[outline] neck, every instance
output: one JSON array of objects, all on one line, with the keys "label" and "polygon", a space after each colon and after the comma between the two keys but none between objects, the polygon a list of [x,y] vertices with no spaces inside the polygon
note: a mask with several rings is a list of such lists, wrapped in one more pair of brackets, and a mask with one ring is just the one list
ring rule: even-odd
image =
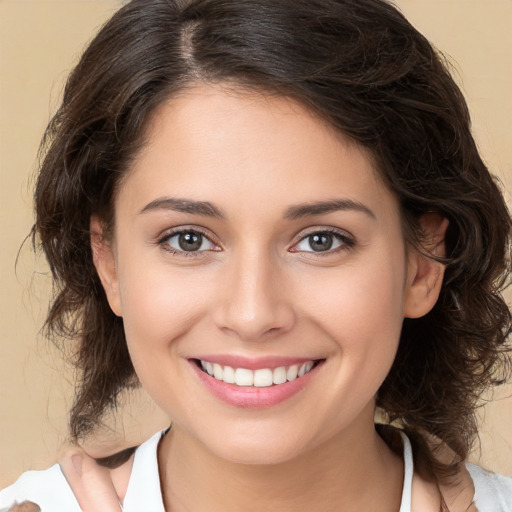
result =
[{"label": "neck", "polygon": [[393,453],[375,431],[373,424],[364,429],[359,425],[341,432],[321,445],[279,464],[259,465],[239,464],[219,458],[177,426],[161,441],[159,449],[159,460],[162,490],[166,510],[174,512],[195,512],[199,511],[220,512],[275,510],[290,512],[298,510],[321,510],[327,512],[374,510],[399,511],[403,480],[403,461]]}]

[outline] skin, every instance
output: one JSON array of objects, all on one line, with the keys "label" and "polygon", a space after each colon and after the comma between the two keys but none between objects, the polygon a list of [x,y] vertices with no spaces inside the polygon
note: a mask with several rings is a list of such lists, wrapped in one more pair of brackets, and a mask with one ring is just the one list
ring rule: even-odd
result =
[{"label": "skin", "polygon": [[40,507],[32,502],[25,501],[23,502],[15,505],[9,509],[9,512],[40,512]]},{"label": "skin", "polygon": [[121,466],[115,469],[108,469],[97,464],[95,460],[82,449],[76,446],[68,448],[61,458],[59,463],[67,481],[71,488],[80,507],[83,512],[121,512],[120,504],[124,499],[127,490],[133,462],[133,456]]},{"label": "skin", "polygon": [[[405,246],[397,200],[380,180],[369,155],[292,100],[204,85],[189,89],[160,107],[151,122],[147,142],[124,179],[116,197],[114,234],[106,237],[100,218],[91,219],[92,243],[96,266],[114,314],[123,317],[129,351],[142,385],[173,419],[173,428],[159,446],[159,462],[166,509],[174,511],[297,510],[399,510],[404,465],[374,430],[375,394],[395,358],[403,318],[423,316],[435,305],[442,282],[443,266]],[[190,361],[200,354],[229,354],[253,359],[262,356],[288,356],[323,361],[304,389],[284,402],[260,409],[235,407],[216,398],[202,384]],[[429,242],[427,249],[441,254],[446,221],[433,214],[420,219]],[[212,203],[223,217],[172,209],[162,199],[175,198]],[[205,234],[201,249],[193,254],[181,250],[174,229],[186,229]],[[342,200],[345,208],[313,215],[290,216],[290,208]],[[319,253],[312,250],[309,235],[334,231],[334,249]],[[429,510],[439,511],[438,492],[426,493]]]}]

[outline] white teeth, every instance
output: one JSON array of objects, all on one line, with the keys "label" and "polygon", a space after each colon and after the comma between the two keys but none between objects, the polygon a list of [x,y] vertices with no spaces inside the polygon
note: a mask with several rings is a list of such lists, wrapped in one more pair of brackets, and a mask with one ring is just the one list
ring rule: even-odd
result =
[{"label": "white teeth", "polygon": [[312,360],[301,365],[299,370],[298,372],[298,376],[301,377],[307,373],[312,369],[314,362],[313,364]]},{"label": "white teeth", "polygon": [[298,370],[298,365],[293,365],[289,367],[287,371],[287,380],[290,381],[294,380],[297,378]]},{"label": "white teeth", "polygon": [[269,369],[259,369],[254,372],[254,387],[267,387],[272,386],[273,382],[273,371]]},{"label": "white teeth", "polygon": [[223,380],[223,368],[218,364],[213,364],[213,371],[214,377],[218,380]]},{"label": "white teeth", "polygon": [[237,368],[235,371],[235,381],[236,385],[241,386],[252,386],[254,379],[254,373],[252,370],[241,368]]},{"label": "white teeth", "polygon": [[286,372],[286,368],[284,367],[279,367],[274,369],[273,374],[273,384],[277,384],[276,385],[285,383],[287,380]]},{"label": "white teeth", "polygon": [[272,369],[268,368],[253,370],[242,368],[235,368],[228,366],[223,366],[219,364],[201,360],[200,364],[204,371],[216,379],[239,386],[250,387],[268,387],[275,385],[283,384],[288,381],[292,381],[305,375],[314,367],[314,361],[308,361],[302,364],[295,364],[288,367],[283,366]]},{"label": "white teeth", "polygon": [[235,382],[235,371],[232,367],[228,366],[225,366],[223,370],[223,378],[222,380],[227,383],[234,384]]}]

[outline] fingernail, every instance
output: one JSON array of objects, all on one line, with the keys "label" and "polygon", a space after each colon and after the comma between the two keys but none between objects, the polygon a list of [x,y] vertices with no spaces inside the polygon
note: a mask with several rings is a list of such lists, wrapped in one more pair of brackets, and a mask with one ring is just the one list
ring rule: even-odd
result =
[{"label": "fingernail", "polygon": [[79,476],[82,476],[82,456],[78,454],[76,454],[71,457],[71,461],[76,471]]}]

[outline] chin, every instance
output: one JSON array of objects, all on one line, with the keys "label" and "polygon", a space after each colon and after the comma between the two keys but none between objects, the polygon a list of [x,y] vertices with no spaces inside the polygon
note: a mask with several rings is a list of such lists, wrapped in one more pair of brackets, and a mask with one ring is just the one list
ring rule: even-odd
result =
[{"label": "chin", "polygon": [[220,458],[233,463],[251,465],[273,465],[287,462],[294,459],[307,450],[307,444],[296,439],[287,432],[282,435],[265,435],[260,431],[256,435],[230,434],[222,436],[218,439],[213,440],[209,447],[210,451]]},{"label": "chin", "polygon": [[219,454],[220,457],[232,463],[257,466],[258,465],[275,465],[287,462],[294,459],[298,454],[296,450],[282,450],[278,452],[274,450],[257,447],[253,447],[250,449],[238,449],[226,450]]}]

